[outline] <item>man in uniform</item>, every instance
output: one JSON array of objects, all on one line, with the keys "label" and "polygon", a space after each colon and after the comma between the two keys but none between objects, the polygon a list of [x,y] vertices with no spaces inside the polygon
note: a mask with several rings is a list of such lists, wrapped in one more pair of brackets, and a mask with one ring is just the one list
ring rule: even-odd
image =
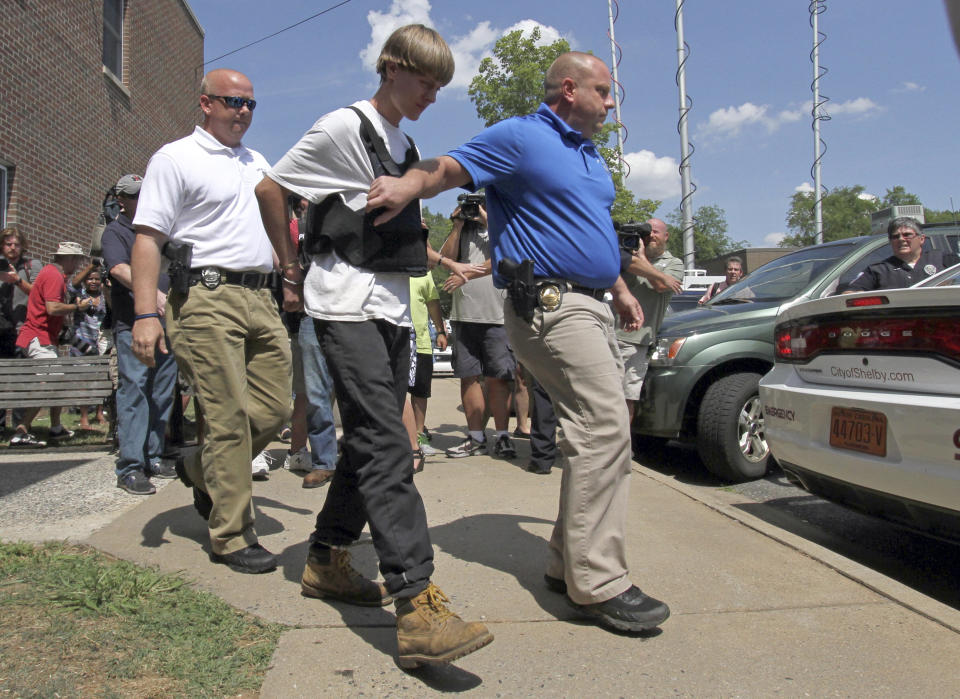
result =
[{"label": "man in uniform", "polygon": [[650,235],[639,254],[635,255],[623,277],[631,293],[639,302],[643,311],[643,325],[639,330],[631,332],[621,327],[617,328],[618,343],[624,366],[624,391],[631,425],[635,414],[635,409],[649,362],[649,351],[665,315],[671,296],[682,289],[683,267],[682,261],[667,250],[669,232],[665,223],[661,219],[652,218],[646,222],[650,227]]},{"label": "man in uniform", "polygon": [[854,279],[843,293],[908,287],[938,272],[955,263],[944,259],[944,255],[937,251],[924,251],[925,237],[918,222],[910,217],[900,217],[892,220],[888,225],[887,231],[893,255],[869,266]]},{"label": "man in uniform", "polygon": [[[546,73],[544,102],[534,114],[499,122],[448,155],[416,164],[401,178],[378,178],[370,188],[367,210],[386,209],[374,222],[386,221],[417,196],[432,196],[450,187],[485,188],[493,254],[494,283],[500,288],[509,287],[510,302],[505,304],[505,327],[514,352],[552,398],[563,434],[559,447],[567,462],[562,481],[559,514],[551,539],[545,582],[551,590],[566,594],[582,613],[615,630],[636,632],[656,627],[670,615],[667,605],[642,593],[629,579],[624,542],[631,463],[628,417],[622,389],[622,372],[610,308],[602,299],[609,288],[626,330],[637,330],[642,320],[641,308],[618,274],[631,260],[621,255],[610,215],[615,190],[609,172],[590,137],[599,132],[613,103],[610,72],[601,60],[584,53],[572,52],[559,56]],[[534,280],[515,274],[511,281],[500,261],[510,259],[524,271],[532,259]]]},{"label": "man in uniform", "polygon": [[243,73],[220,68],[205,75],[199,100],[204,119],[191,135],[162,147],[148,162],[134,222],[137,234],[132,254],[135,306],[132,350],[145,365],[154,366],[156,348],[165,353],[164,330],[157,313],[157,284],[162,252],[183,268],[171,269],[172,287],[166,310],[167,333],[181,371],[194,388],[205,418],[202,446],[197,457],[184,463],[183,479],[193,487],[196,509],[208,519],[212,560],[244,573],[262,573],[275,569],[278,559],[257,542],[252,499],[251,460],[272,440],[290,413],[291,377],[290,345],[271,291],[274,243],[285,276],[297,265],[286,229],[271,241],[264,231],[253,189],[268,166],[263,156],[241,144],[256,105],[252,84]]}]

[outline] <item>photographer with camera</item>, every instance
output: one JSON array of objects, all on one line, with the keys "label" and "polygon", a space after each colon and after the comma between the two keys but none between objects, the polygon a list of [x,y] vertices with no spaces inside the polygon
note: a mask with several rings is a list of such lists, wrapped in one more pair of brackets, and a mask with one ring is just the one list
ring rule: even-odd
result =
[{"label": "photographer with camera", "polygon": [[[136,238],[133,222],[137,209],[142,179],[139,175],[129,174],[121,177],[113,189],[121,208],[117,217],[106,226],[102,238],[104,264],[112,282],[110,289],[115,342],[117,353],[118,384],[116,402],[119,447],[115,470],[118,487],[131,494],[146,495],[156,491],[149,477],[172,478],[176,475],[173,468],[162,462],[166,425],[172,409],[177,369],[173,354],[155,351],[155,366],[149,367],[137,359],[133,351],[132,327],[135,319],[131,262],[132,249]],[[169,279],[166,274],[159,274],[156,296],[156,310],[163,325]]]},{"label": "photographer with camera", "polygon": [[516,451],[508,432],[510,384],[516,370],[516,362],[509,347],[503,324],[504,291],[494,287],[491,271],[491,253],[484,196],[480,194],[465,194],[458,197],[460,203],[451,216],[453,228],[440,250],[441,257],[479,266],[480,271],[467,273],[468,282],[452,274],[444,283],[444,289],[452,294],[451,324],[453,331],[453,372],[460,380],[461,398],[467,423],[468,434],[462,443],[445,451],[449,459],[489,453],[484,428],[487,408],[493,417],[495,430],[493,454],[508,459],[516,457]]},{"label": "photographer with camera", "polygon": [[630,292],[642,306],[644,321],[638,330],[627,330],[617,323],[617,339],[624,366],[623,386],[630,422],[634,419],[636,406],[648,366],[650,350],[666,312],[667,306],[673,294],[682,290],[683,262],[666,250],[669,232],[665,223],[661,219],[652,218],[643,224],[629,223],[618,226],[618,239],[621,249],[630,253],[632,257],[630,264],[622,276]]},{"label": "photographer with camera", "polygon": [[[0,300],[0,358],[9,359],[17,357],[16,338],[26,318],[28,297],[33,283],[43,266],[39,260],[30,258],[25,254],[28,248],[28,241],[25,235],[15,227],[9,227],[0,231]],[[23,408],[14,408],[12,417],[14,426],[23,420]],[[0,428],[6,428],[5,416],[7,411],[0,411]]]}]

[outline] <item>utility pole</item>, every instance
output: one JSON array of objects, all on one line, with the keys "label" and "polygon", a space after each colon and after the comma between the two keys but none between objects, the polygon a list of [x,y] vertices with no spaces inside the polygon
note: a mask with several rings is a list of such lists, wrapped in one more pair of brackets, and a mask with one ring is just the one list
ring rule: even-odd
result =
[{"label": "utility pole", "polygon": [[678,127],[681,143],[681,153],[680,170],[682,191],[681,208],[683,224],[683,257],[685,269],[693,269],[695,265],[695,258],[692,201],[693,186],[691,181],[689,144],[687,126],[688,100],[685,83],[685,64],[687,57],[687,46],[684,40],[683,27],[683,5],[685,0],[676,0],[676,8],[675,23],[677,35],[678,68],[676,77],[679,93],[679,118]]}]

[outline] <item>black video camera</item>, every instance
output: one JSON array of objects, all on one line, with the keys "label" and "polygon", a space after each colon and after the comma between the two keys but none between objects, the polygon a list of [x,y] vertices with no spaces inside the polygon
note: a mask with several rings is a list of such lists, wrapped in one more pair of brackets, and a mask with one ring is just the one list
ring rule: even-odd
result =
[{"label": "black video camera", "polygon": [[480,206],[485,206],[485,194],[462,194],[458,196],[458,202],[460,205],[460,212],[458,217],[465,220],[478,220],[480,217]]},{"label": "black video camera", "polygon": [[648,243],[652,230],[650,224],[646,223],[629,222],[621,224],[615,223],[615,227],[618,237],[619,248],[630,253],[638,252],[641,240],[645,247]]}]

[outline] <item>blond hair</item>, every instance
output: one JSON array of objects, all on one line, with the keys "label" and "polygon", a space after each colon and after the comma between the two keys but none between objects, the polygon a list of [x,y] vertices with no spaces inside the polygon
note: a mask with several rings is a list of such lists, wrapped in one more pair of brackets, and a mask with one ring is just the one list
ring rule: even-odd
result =
[{"label": "blond hair", "polygon": [[451,50],[445,41],[436,31],[421,24],[414,24],[404,26],[394,31],[386,41],[377,60],[376,69],[383,82],[386,78],[387,63],[392,62],[402,69],[421,74],[429,77],[444,85],[448,84],[454,75],[455,63]]}]

